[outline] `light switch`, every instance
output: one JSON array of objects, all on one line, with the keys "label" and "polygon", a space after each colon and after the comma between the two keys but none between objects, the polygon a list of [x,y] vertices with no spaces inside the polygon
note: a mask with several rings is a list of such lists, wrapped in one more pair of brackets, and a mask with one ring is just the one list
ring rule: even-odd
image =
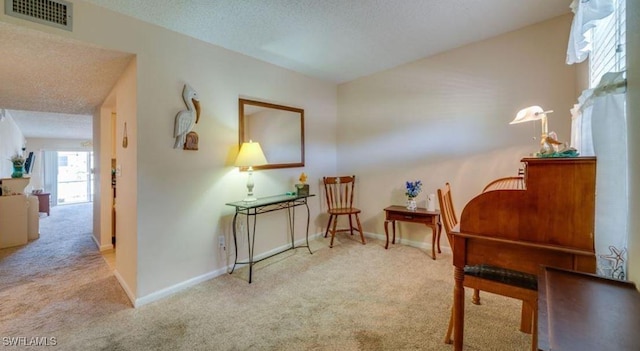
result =
[{"label": "light switch", "polygon": [[120,177],[121,175],[122,177],[122,172],[121,165],[117,164],[119,165],[116,165],[116,176]]}]

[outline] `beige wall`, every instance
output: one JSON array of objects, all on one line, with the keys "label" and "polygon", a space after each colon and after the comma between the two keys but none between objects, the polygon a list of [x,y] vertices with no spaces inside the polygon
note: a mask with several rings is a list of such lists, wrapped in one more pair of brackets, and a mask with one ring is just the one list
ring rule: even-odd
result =
[{"label": "beige wall", "polygon": [[[184,36],[85,5],[76,7],[76,32],[92,41],[137,55],[137,123],[128,123],[129,149],[117,150],[118,163],[122,159],[120,151],[127,155],[132,153],[137,166],[122,164],[123,179],[137,170],[137,199],[129,206],[121,205],[121,194],[127,193],[118,177],[117,212],[137,211],[137,250],[137,285],[134,290],[138,298],[221,269],[227,265],[228,252],[218,249],[217,235],[225,235],[231,243],[229,224],[231,209],[223,204],[244,197],[246,177],[231,166],[237,148],[238,126],[238,97],[248,97],[284,104],[304,107],[307,120],[307,156],[310,161],[304,170],[313,177],[324,173],[324,169],[335,169],[335,164],[325,161],[324,153],[336,154],[333,148],[323,148],[324,136],[335,133],[323,121],[336,119],[335,87]],[[199,152],[192,152],[172,149],[174,116],[185,107],[181,96],[182,86],[188,82],[199,94],[203,109],[200,122],[194,129],[200,136]],[[302,169],[255,172],[256,195],[265,196],[289,191]],[[256,248],[258,254],[286,243],[286,236],[282,234],[283,214],[274,214],[260,220],[260,236]],[[93,30],[82,31],[77,19],[84,12]],[[119,251],[121,230],[136,230],[125,224],[121,227],[118,213],[117,231]],[[312,205],[312,219],[318,214],[317,199]],[[122,123],[118,122],[116,146],[121,135]],[[120,272],[120,251],[116,263]]]},{"label": "beige wall", "polygon": [[627,103],[628,136],[629,152],[629,198],[630,202],[629,213],[629,278],[640,285],[640,216],[636,215],[640,212],[640,157],[640,33],[640,1],[627,1],[627,16],[626,20],[627,26],[627,78],[628,82]]},{"label": "beige wall", "polygon": [[[226,272],[231,246],[230,229],[231,208],[224,204],[245,197],[246,174],[240,174],[232,164],[237,149],[238,135],[238,98],[242,97],[305,108],[306,168],[258,171],[254,174],[256,196],[265,196],[292,191],[301,171],[308,173],[312,192],[317,193],[319,177],[335,172],[335,130],[337,109],[335,84],[323,82],[127,17],[81,1],[74,1],[74,31],[69,32],[31,23],[1,14],[0,21],[53,33],[103,47],[136,55],[135,91],[136,99],[135,114],[128,125],[129,146],[118,158],[122,159],[123,178],[133,177],[132,183],[124,179],[118,186],[118,212],[133,214],[119,228],[129,233],[136,242],[128,248],[126,265],[134,265],[121,270],[120,245],[117,249],[117,269],[138,302],[147,301],[163,291],[184,283]],[[181,95],[184,83],[189,83],[199,94],[203,109],[200,122],[194,129],[200,136],[199,152],[172,149],[174,116],[185,107]],[[286,243],[285,213],[272,213],[261,218],[256,253],[262,253]],[[318,220],[321,197],[311,199],[312,234],[321,230]],[[218,248],[218,235],[227,236],[227,252]],[[129,192],[129,198],[120,206],[120,194]],[[297,229],[303,228],[303,221],[299,220]],[[302,238],[302,231],[298,230],[296,239]],[[246,244],[239,249],[246,251]]]},{"label": "beige wall", "polygon": [[[459,214],[466,203],[493,179],[517,174],[520,158],[538,149],[540,123],[509,124],[519,109],[534,104],[556,112],[549,115],[549,128],[556,131],[561,140],[570,141],[570,109],[576,101],[576,68],[565,64],[567,37],[572,16],[566,15],[491,39],[469,45],[344,84],[339,86],[338,167],[341,174],[356,174],[359,179],[358,200],[363,212],[364,230],[383,234],[384,207],[393,204],[405,204],[404,181],[421,179],[425,186],[417,205],[425,207],[427,194],[434,193],[447,182],[451,183],[454,202]],[[401,236],[419,246],[431,241],[423,225],[401,224]]]},{"label": "beige wall", "polygon": [[94,111],[92,121],[94,153],[94,197],[93,208],[94,212],[93,225],[93,236],[101,251],[114,249],[111,241],[112,233],[112,201],[113,201],[110,172],[111,148],[111,125],[108,123],[111,112],[111,108],[107,107],[103,107],[98,110]]},{"label": "beige wall", "polygon": [[[136,291],[140,280],[138,263],[140,258],[139,243],[140,237],[138,229],[139,224],[138,209],[138,169],[137,165],[138,149],[138,143],[135,137],[137,130],[137,60],[135,59],[129,64],[100,110],[101,141],[102,151],[100,155],[100,162],[101,168],[98,172],[105,181],[101,182],[101,187],[107,190],[102,193],[105,199],[101,203],[101,214],[111,212],[113,200],[110,186],[111,172],[111,159],[115,150],[116,167],[121,171],[116,174],[115,228],[116,236],[116,275],[121,282],[126,282],[125,289],[132,299],[137,296]],[[111,237],[111,231],[101,232],[101,241],[105,244],[109,242]],[[123,148],[124,127],[127,123],[127,147]],[[102,226],[111,229],[111,220],[103,220]],[[115,112],[115,131],[113,131],[114,121],[112,116]]]}]

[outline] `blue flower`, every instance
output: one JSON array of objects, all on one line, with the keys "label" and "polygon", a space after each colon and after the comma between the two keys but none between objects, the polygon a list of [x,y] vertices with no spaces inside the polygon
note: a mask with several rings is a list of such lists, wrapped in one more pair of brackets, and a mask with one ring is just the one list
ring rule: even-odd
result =
[{"label": "blue flower", "polygon": [[419,179],[415,181],[411,182],[410,181],[406,181],[406,190],[405,195],[409,197],[410,198],[414,198],[418,196],[422,189],[422,183]]}]

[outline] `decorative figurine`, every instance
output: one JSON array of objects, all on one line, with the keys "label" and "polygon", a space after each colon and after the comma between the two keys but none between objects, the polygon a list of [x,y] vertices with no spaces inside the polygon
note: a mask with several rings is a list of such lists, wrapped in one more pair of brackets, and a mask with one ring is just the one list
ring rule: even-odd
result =
[{"label": "decorative figurine", "polygon": [[179,148],[181,147],[186,150],[197,150],[197,143],[195,147],[192,143],[195,139],[196,143],[198,139],[196,134],[194,139],[192,134],[191,142],[188,149],[186,143],[187,136],[198,121],[200,116],[200,106],[197,92],[187,84],[185,84],[182,95],[187,108],[186,110],[183,110],[178,113],[175,118],[174,133],[175,141],[174,148]]},{"label": "decorative figurine", "polygon": [[307,177],[305,173],[304,172],[300,175],[299,179],[300,183],[295,185],[297,189],[297,195],[300,196],[308,196],[309,194],[309,184],[306,184]]},{"label": "decorative figurine", "polygon": [[558,138],[556,133],[552,131],[548,135],[543,137],[541,141],[541,147],[540,152],[536,155],[539,157],[576,157],[579,155],[576,149],[568,146],[566,142],[562,142],[558,141]]}]

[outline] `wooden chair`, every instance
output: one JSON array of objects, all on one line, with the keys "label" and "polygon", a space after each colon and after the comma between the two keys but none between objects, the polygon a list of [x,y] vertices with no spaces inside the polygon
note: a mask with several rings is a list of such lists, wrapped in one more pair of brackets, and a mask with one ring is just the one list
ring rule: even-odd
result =
[{"label": "wooden chair", "polygon": [[[451,231],[458,223],[458,218],[456,214],[452,199],[450,184],[446,182],[444,189],[438,189],[438,197],[442,222],[444,223],[444,226],[450,246],[453,250],[451,235]],[[453,329],[453,305],[452,307],[451,314],[447,332],[445,338],[445,343],[450,344],[453,342],[451,336]],[[479,289],[474,289],[472,300],[472,304],[480,305]]]},{"label": "wooden chair", "polygon": [[[481,236],[468,236],[454,230],[452,235],[454,258],[454,293],[452,313],[453,319],[454,351],[462,351],[464,334],[464,287],[469,287],[507,297],[518,299],[523,302],[522,312],[521,331],[532,333],[531,351],[537,351],[537,275],[523,270],[516,270],[500,266],[500,257],[496,253],[508,252],[511,260],[516,260],[522,256],[527,265],[536,266],[544,263],[545,249],[537,247],[529,247],[518,242],[509,242]],[[488,263],[478,263],[491,255]],[[522,326],[528,326],[529,330],[522,330]],[[525,256],[529,254],[533,255],[535,259]]]},{"label": "wooden chair", "polygon": [[[325,232],[325,238],[331,232],[330,248],[333,246],[334,239],[337,232],[349,232],[353,235],[354,230],[360,233],[362,244],[366,243],[364,237],[359,217],[361,210],[353,207],[354,192],[355,186],[355,175],[351,176],[329,177],[323,177],[323,180],[327,204],[329,217],[327,228]],[[347,216],[349,221],[349,228],[337,229],[338,216]],[[357,227],[353,226],[352,216],[355,217]]]},{"label": "wooden chair", "polygon": [[[521,328],[523,332],[531,333],[533,321],[533,315],[535,300],[537,296],[535,276],[484,264],[465,265],[463,272],[464,273],[463,286],[474,289],[472,303],[479,305],[480,301],[479,291],[481,290],[509,297],[517,298],[523,301],[521,316],[522,317]],[[437,189],[441,215],[452,252],[456,252],[452,233],[458,225],[458,220],[453,204],[450,185],[447,181],[443,189]],[[445,343],[449,344],[453,343],[452,335],[454,327],[454,320],[455,310],[453,305],[445,339]]]}]

